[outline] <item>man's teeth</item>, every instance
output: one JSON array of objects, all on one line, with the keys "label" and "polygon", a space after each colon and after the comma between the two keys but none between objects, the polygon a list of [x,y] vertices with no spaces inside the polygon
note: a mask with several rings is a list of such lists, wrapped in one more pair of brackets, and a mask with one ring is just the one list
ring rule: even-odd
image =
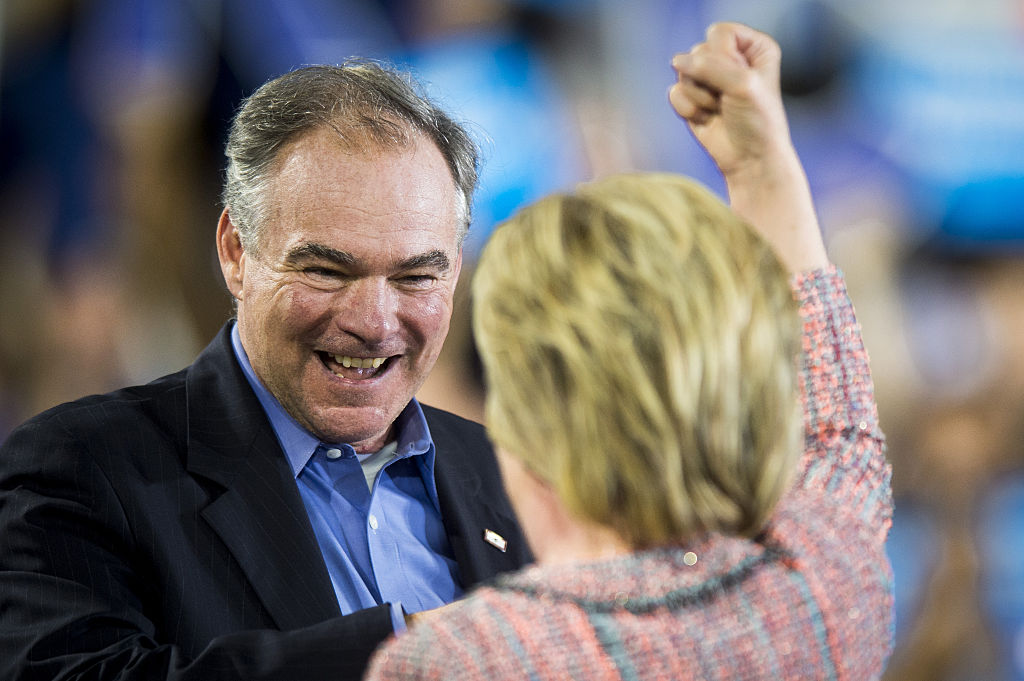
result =
[{"label": "man's teeth", "polygon": [[387,358],[362,358],[346,356],[333,355],[334,360],[338,363],[347,368],[379,368]]}]

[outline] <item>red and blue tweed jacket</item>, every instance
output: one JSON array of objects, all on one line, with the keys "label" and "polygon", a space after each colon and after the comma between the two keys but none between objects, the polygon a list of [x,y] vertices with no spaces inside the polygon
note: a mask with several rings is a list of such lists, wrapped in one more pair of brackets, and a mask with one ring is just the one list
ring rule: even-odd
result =
[{"label": "red and blue tweed jacket", "polygon": [[687,545],[648,551],[594,563],[532,567],[481,588],[437,618],[422,622],[378,652],[367,679],[587,680],[676,680],[829,679],[859,681],[879,678],[892,645],[892,578],[883,547],[891,519],[890,468],[885,459],[866,353],[842,276],[832,268],[798,275],[793,281],[804,321],[802,384],[806,449],[796,482],[781,501],[764,533],[755,540],[715,535]]}]

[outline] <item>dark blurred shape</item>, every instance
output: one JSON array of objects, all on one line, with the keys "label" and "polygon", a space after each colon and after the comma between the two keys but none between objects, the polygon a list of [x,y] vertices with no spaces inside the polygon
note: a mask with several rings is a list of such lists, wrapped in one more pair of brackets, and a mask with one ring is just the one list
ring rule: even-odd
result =
[{"label": "dark blurred shape", "polygon": [[946,203],[946,210],[936,235],[937,245],[947,249],[966,252],[999,253],[1005,256],[1009,253],[1024,254],[1024,176],[1003,175],[986,178],[981,177],[970,180],[950,191]]},{"label": "dark blurred shape", "polygon": [[993,482],[982,497],[977,522],[978,544],[983,566],[980,588],[983,606],[1003,651],[1002,659],[1006,660],[1008,681],[1024,681],[1024,535],[1024,472],[1017,471]]},{"label": "dark blurred shape", "polygon": [[774,32],[782,50],[781,86],[785,95],[793,97],[805,97],[821,93],[829,89],[843,76],[851,58],[851,28],[840,14],[829,4],[815,0],[808,0],[792,5],[779,16]]}]

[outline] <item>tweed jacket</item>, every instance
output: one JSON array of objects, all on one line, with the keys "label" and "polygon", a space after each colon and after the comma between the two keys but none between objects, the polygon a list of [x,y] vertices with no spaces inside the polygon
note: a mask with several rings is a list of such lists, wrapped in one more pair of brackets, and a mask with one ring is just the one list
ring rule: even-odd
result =
[{"label": "tweed jacket", "polygon": [[[0,679],[179,680],[263,680],[360,679],[372,650],[392,632],[390,608],[384,605],[343,616],[294,477],[269,422],[233,355],[227,326],[189,368],[153,383],[84,399],[49,410],[15,430],[0,449]],[[531,558],[503,490],[495,458],[481,426],[424,405],[424,411],[436,448],[435,476],[442,517],[464,588],[523,565]],[[487,529],[505,538],[504,552],[484,539]]]},{"label": "tweed jacket", "polygon": [[806,447],[794,484],[784,496],[762,534],[753,540],[712,534],[692,542],[590,563],[531,567],[480,588],[440,617],[425,621],[379,650],[370,668],[368,680],[585,680],[594,681],[833,679],[859,681],[880,677],[891,646],[892,579],[883,546],[891,519],[890,470],[883,453],[867,359],[843,279],[833,267],[793,278],[804,322],[804,351],[801,381]]}]

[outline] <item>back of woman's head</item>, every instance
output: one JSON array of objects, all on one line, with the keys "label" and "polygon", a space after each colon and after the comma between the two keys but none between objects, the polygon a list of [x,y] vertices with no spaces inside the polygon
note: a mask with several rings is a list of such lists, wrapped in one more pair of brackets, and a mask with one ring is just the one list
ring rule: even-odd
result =
[{"label": "back of woman's head", "polygon": [[786,273],[767,244],[710,192],[689,180],[668,174],[621,175],[580,187],[574,194],[550,197],[524,210],[495,232],[482,257],[474,281],[474,328],[484,363],[488,388],[486,415],[492,439],[552,486],[572,513],[615,529],[631,546],[644,547],[681,541],[708,530],[750,535],[761,528],[785,487],[799,450],[800,419],[796,389],[796,357],[799,350],[799,322]]}]

